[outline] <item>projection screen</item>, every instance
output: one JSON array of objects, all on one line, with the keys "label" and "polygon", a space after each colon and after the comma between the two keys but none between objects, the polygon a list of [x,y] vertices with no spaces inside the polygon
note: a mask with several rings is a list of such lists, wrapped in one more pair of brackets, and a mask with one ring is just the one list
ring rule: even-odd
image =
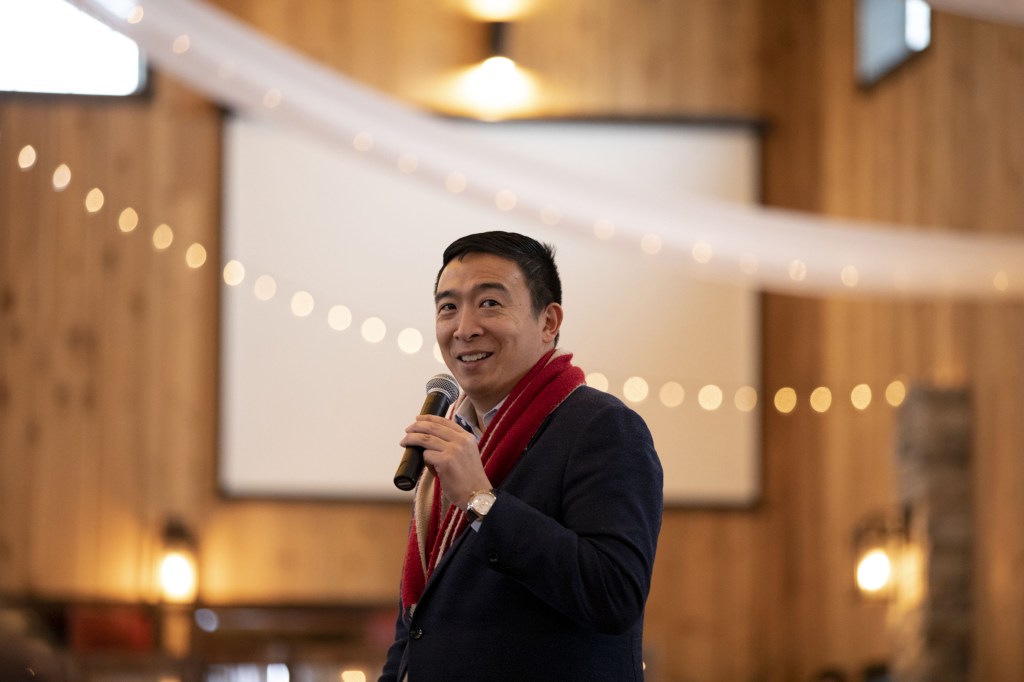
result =
[{"label": "projection screen", "polygon": [[[559,224],[556,206],[542,216],[525,216],[508,209],[509,195],[489,204],[472,199],[454,183],[436,186],[416,178],[415,159],[397,159],[394,168],[366,161],[356,149],[336,149],[265,122],[230,116],[226,124],[223,260],[228,261],[222,297],[219,487],[229,497],[410,500],[391,483],[401,452],[398,442],[423,400],[425,381],[445,369],[434,350],[432,288],[444,246],[465,233],[495,229],[523,232],[556,246],[563,281],[565,318],[560,345],[572,353],[591,381],[623,399],[626,385],[648,394],[637,402],[627,401],[650,425],[665,471],[665,498],[668,505],[743,506],[757,502],[760,488],[759,405],[737,407],[735,395],[759,394],[759,316],[757,291],[704,281],[657,251],[657,239],[637,245],[618,238],[611,223],[596,222],[592,231],[569,230]],[[608,183],[645,195],[682,196],[689,193],[751,203],[758,199],[759,135],[748,125],[694,125],[674,121],[543,121],[459,122],[469,140],[504,147],[594,180],[595,187]]]}]

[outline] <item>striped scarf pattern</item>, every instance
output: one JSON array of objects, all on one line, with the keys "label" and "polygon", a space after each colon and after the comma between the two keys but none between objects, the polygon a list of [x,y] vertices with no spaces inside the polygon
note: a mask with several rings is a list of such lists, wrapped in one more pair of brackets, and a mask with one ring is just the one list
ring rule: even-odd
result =
[{"label": "striped scarf pattern", "polygon": [[[500,486],[547,417],[575,390],[584,383],[584,373],[572,364],[570,353],[552,350],[545,354],[515,386],[481,437],[479,444],[484,470],[495,489]],[[415,492],[412,522],[403,570],[402,587],[402,602],[405,613],[410,616],[437,564],[467,526],[466,512],[443,497],[440,480],[429,467],[424,470]],[[463,394],[452,408],[449,417],[456,412],[465,398]]]}]

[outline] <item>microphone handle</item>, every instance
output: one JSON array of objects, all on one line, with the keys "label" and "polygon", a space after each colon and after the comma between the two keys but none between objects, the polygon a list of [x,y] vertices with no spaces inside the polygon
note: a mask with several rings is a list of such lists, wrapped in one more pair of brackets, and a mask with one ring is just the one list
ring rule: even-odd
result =
[{"label": "microphone handle", "polygon": [[[422,447],[411,446],[406,448],[395,474],[394,483],[397,488],[404,491],[413,490],[424,468],[424,451]],[[451,402],[448,396],[439,390],[435,390],[428,393],[420,413],[444,417],[449,409]]]}]

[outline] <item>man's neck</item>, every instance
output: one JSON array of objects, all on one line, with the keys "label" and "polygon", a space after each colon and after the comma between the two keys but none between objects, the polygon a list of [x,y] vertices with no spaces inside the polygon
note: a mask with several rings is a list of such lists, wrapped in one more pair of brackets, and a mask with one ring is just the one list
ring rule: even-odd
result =
[{"label": "man's neck", "polygon": [[501,406],[505,402],[505,397],[488,410],[481,412],[471,400],[467,400],[459,412],[464,420],[471,426],[478,437],[485,431]]}]

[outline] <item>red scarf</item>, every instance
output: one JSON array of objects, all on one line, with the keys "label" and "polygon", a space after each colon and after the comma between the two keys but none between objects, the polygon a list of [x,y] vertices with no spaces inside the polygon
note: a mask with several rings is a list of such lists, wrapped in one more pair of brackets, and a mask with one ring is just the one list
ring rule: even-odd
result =
[{"label": "red scarf", "polygon": [[[496,488],[500,486],[546,418],[577,388],[584,383],[583,371],[571,364],[572,354],[552,351],[543,356],[537,363],[514,387],[482,436],[479,445],[485,473]],[[402,601],[406,614],[418,602],[427,581],[440,559],[467,525],[465,512],[442,496],[440,481],[428,467],[423,473],[415,493],[413,520],[403,569]],[[452,408],[452,415],[457,409],[461,400]]]}]

